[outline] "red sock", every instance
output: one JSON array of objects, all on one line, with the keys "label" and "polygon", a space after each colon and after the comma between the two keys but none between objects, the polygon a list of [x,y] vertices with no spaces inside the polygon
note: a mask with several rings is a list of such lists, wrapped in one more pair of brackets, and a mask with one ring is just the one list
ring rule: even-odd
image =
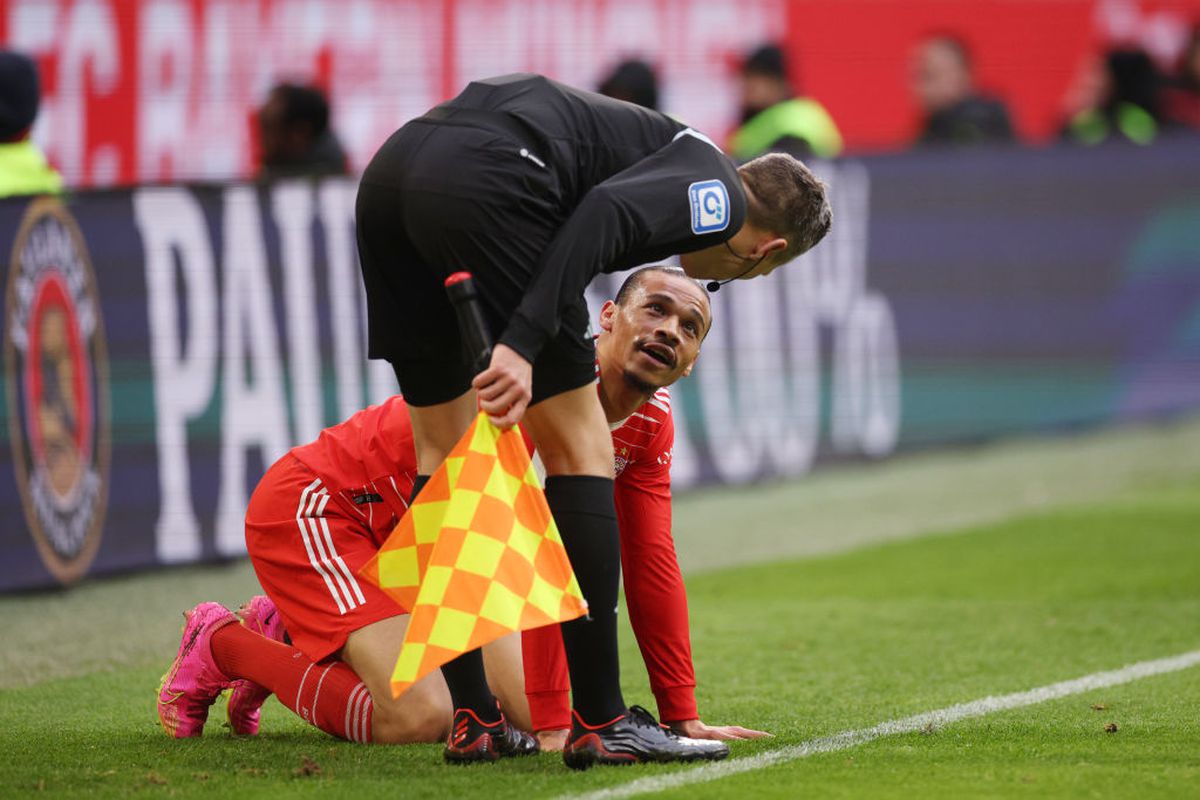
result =
[{"label": "red sock", "polygon": [[212,653],[218,668],[228,677],[248,679],[274,692],[281,703],[319,729],[337,737],[358,742],[372,742],[373,703],[369,690],[349,666],[339,661],[312,662],[296,648],[274,641],[236,624],[225,626],[212,635]]}]

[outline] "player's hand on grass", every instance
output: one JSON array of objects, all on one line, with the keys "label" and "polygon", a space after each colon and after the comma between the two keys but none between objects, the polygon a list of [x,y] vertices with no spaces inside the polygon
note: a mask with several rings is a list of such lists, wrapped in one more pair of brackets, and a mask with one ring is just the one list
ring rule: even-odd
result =
[{"label": "player's hand on grass", "polygon": [[725,726],[711,726],[698,719],[673,722],[669,725],[675,733],[689,738],[698,739],[723,740],[741,740],[754,739],[774,736],[767,732],[750,729],[735,725]]},{"label": "player's hand on grass", "polygon": [[493,350],[489,367],[475,377],[472,384],[477,393],[481,410],[487,413],[493,424],[505,430],[520,421],[531,399],[532,375],[532,365],[514,350],[500,343]]},{"label": "player's hand on grass", "polygon": [[541,752],[559,752],[564,749],[569,733],[569,729],[558,729],[556,730],[542,730],[535,733]]}]

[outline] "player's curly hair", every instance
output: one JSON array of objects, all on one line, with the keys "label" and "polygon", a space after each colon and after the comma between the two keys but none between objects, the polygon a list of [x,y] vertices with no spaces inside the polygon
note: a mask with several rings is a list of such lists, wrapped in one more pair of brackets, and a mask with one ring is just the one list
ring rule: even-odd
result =
[{"label": "player's curly hair", "polygon": [[748,221],[755,226],[787,240],[788,245],[778,258],[778,263],[789,261],[809,250],[822,240],[832,225],[832,212],[826,191],[827,185],[799,160],[785,153],[768,153],[740,166],[739,172],[751,195],[748,199]]}]

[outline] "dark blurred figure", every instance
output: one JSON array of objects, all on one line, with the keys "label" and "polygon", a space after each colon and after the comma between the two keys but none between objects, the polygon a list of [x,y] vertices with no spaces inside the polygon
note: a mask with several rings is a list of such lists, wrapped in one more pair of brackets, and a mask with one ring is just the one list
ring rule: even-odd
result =
[{"label": "dark blurred figure", "polygon": [[346,156],[329,123],[330,113],[328,102],[322,92],[313,87],[284,83],[273,87],[257,115],[262,161],[259,177],[264,178],[343,174],[347,172]]},{"label": "dark blurred figure", "polygon": [[1200,22],[1193,29],[1189,43],[1184,52],[1176,71],[1167,82],[1163,95],[1163,112],[1165,117],[1172,122],[1195,130],[1200,130]]},{"label": "dark blurred figure", "polygon": [[1115,140],[1144,145],[1153,142],[1163,127],[1159,98],[1163,79],[1149,55],[1141,49],[1117,49],[1108,52],[1094,67],[1095,72],[1084,91],[1083,108],[1073,115],[1062,131],[1062,139],[1087,145]]},{"label": "dark blurred figure", "polygon": [[977,91],[974,80],[972,59],[966,44],[955,36],[937,35],[925,39],[916,50],[913,64],[912,91],[925,116],[923,129],[917,141],[917,145],[954,146],[958,147],[1013,142],[1014,135],[1008,111],[1002,102]]},{"label": "dark blurred figure", "polygon": [[832,158],[841,152],[843,144],[841,135],[831,116],[818,101],[805,97],[797,97],[789,78],[784,53],[778,45],[769,44],[760,47],[747,56],[740,69],[741,91],[741,125],[732,136],[729,149],[736,160],[744,162],[770,151],[785,152],[799,158],[809,157]]},{"label": "dark blurred figure", "polygon": [[36,118],[40,101],[40,87],[36,64],[29,57],[10,51],[0,51],[0,197],[60,192],[62,188],[62,177],[49,166],[43,154],[30,138],[31,129]]},{"label": "dark blurred figure", "polygon": [[602,95],[629,102],[654,110],[658,110],[659,97],[658,82],[654,69],[646,62],[634,59],[621,62],[600,84],[597,90]]}]

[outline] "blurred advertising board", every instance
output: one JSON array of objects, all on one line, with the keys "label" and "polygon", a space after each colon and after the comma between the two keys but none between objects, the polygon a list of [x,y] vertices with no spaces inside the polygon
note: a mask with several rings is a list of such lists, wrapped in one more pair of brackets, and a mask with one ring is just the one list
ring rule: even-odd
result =
[{"label": "blurred advertising board", "polygon": [[[1194,412],[1200,404],[1200,140],[1154,146],[891,156],[818,165],[831,187],[836,226],[821,247],[766,279],[731,284],[714,296],[715,325],[693,375],[673,388],[677,435],[673,471],[676,488],[800,476],[821,463],[886,457],[898,451]],[[364,359],[364,303],[354,246],[352,179],[253,185],[170,185],[76,193],[68,198],[0,200],[0,284],[3,288],[4,390],[0,394],[0,590],[70,583],[85,576],[243,555],[242,519],[249,493],[266,466],[292,446],[396,390],[389,366]],[[589,290],[594,311],[622,276],[602,276]]]},{"label": "blurred advertising board", "polygon": [[910,92],[913,48],[931,32],[954,32],[970,47],[980,88],[1005,100],[1025,141],[1048,141],[1063,122],[1072,92],[1101,48],[1117,43],[1142,45],[1166,68],[1179,57],[1200,11],[1198,0],[664,0],[0,0],[0,47],[27,51],[40,65],[45,99],[33,135],[72,186],[108,186],[184,180],[232,180],[252,177],[257,162],[253,112],[278,80],[313,82],[331,97],[335,129],[346,147],[352,169],[360,169],[394,128],[461,90],[470,79],[518,71],[537,71],[574,85],[593,88],[619,60],[636,56],[652,62],[660,74],[663,109],[721,141],[738,123],[737,61],[756,45],[775,40],[786,46],[796,86],[828,106],[852,153],[905,147],[917,133],[918,113]]}]

